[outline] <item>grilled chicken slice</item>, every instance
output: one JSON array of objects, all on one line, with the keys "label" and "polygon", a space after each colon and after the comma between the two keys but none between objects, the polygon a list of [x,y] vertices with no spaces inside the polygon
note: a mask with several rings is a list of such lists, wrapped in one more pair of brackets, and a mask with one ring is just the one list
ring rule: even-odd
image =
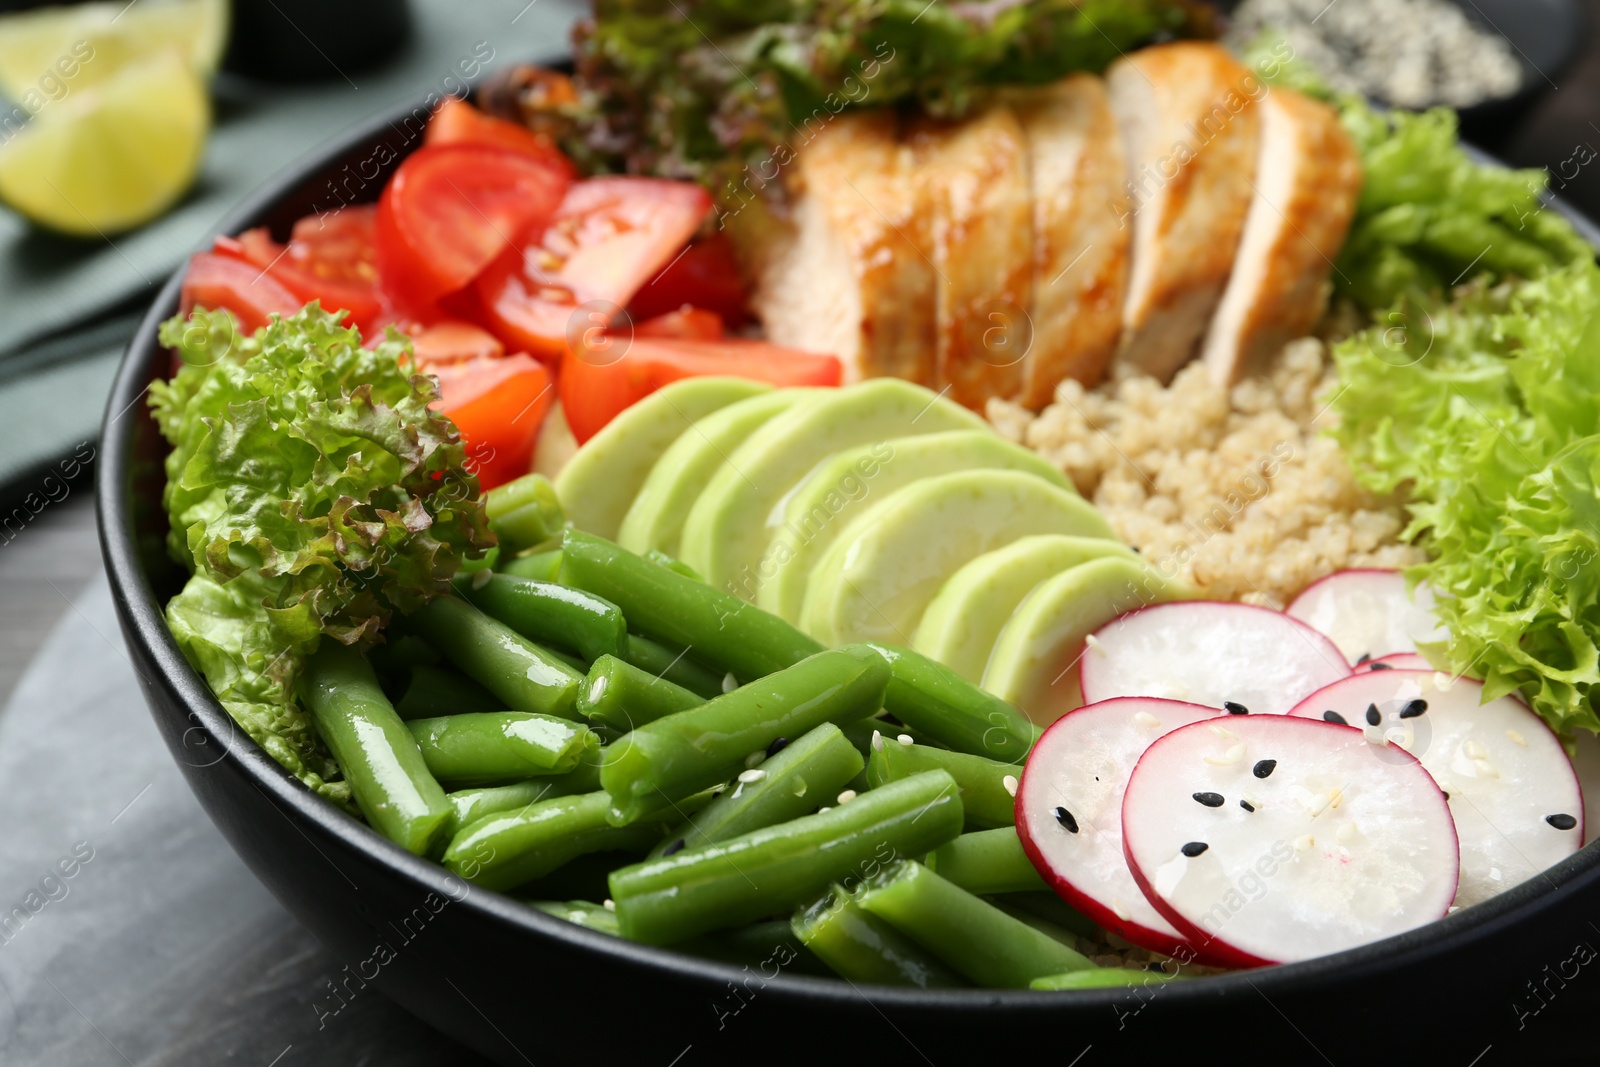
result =
[{"label": "grilled chicken slice", "polygon": [[752,306],[773,343],[840,356],[846,382],[891,375],[929,386],[934,383],[934,272],[929,239],[922,232],[917,211],[915,169],[910,150],[899,141],[898,119],[893,111],[873,110],[841,114],[820,126],[796,154],[789,178],[791,213],[789,219],[774,219],[756,201],[740,209],[730,229],[752,276]]},{"label": "grilled chicken slice", "polygon": [[1029,148],[1033,203],[1033,258],[1032,347],[1025,362],[1021,404],[1038,409],[1052,401],[1057,383],[1069,377],[1091,387],[1102,379],[1120,339],[1131,239],[1124,185],[1126,172],[1122,142],[1102,79],[1079,73],[1051,85],[1010,93],[1007,98],[1022,124]]},{"label": "grilled chicken slice", "polygon": [[937,298],[935,319],[937,387],[948,387],[951,400],[980,411],[990,397],[1012,399],[1022,391],[1025,359],[1032,344],[1033,218],[1028,152],[1023,129],[1014,111],[1002,103],[990,103],[958,123],[919,122],[908,134],[918,169],[920,203],[930,229]]},{"label": "grilled chicken slice", "polygon": [[1132,264],[1118,358],[1164,382],[1193,355],[1228,280],[1250,204],[1260,135],[1259,108],[1254,104],[1266,87],[1219,45],[1202,42],[1177,42],[1143,49],[1116,62],[1107,75],[1112,107],[1123,136],[1127,156],[1132,234]]},{"label": "grilled chicken slice", "polygon": [[1275,89],[1260,102],[1261,142],[1254,194],[1231,275],[1201,352],[1213,381],[1227,386],[1262,366],[1288,342],[1308,334],[1325,309],[1329,290],[1328,278],[1353,218],[1363,179],[1357,150],[1332,108],[1288,89]]}]

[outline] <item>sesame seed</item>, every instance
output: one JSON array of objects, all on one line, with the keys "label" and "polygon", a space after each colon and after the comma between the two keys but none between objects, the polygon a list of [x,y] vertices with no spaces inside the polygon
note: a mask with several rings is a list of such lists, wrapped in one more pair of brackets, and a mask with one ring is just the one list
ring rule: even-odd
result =
[{"label": "sesame seed", "polygon": [[1486,759],[1478,759],[1474,761],[1474,767],[1479,774],[1485,777],[1497,779],[1501,777],[1497,768],[1490,762]]},{"label": "sesame seed", "polygon": [[855,790],[847,789],[837,795],[837,804],[842,805],[846,804],[855,799],[858,795]]},{"label": "sesame seed", "polygon": [[686,847],[686,839],[682,838],[678,838],[672,842],[663,849],[662,856],[665,857],[673,855]]},{"label": "sesame seed", "polygon": [[1002,778],[1002,784],[1010,796],[1015,797],[1019,783],[1017,778],[1011,775],[1007,775]]},{"label": "sesame seed", "polygon": [[738,686],[738,682],[735,676],[731,672],[724,675],[721,686],[723,694],[732,693]]},{"label": "sesame seed", "polygon": [[1249,710],[1245,705],[1232,701],[1225,701],[1223,705],[1224,709],[1230,714],[1237,715],[1244,715],[1249,714]]},{"label": "sesame seed", "polygon": [[1429,709],[1426,701],[1422,699],[1413,699],[1404,706],[1399,713],[1398,718],[1403,719],[1414,718],[1422,715]]},{"label": "sesame seed", "polygon": [[1331,796],[1318,796],[1309,809],[1311,817],[1315,818],[1328,808],[1331,801]]},{"label": "sesame seed", "polygon": [[1480,743],[1475,740],[1470,738],[1464,742],[1462,749],[1463,753],[1470,759],[1478,760],[1487,757],[1487,752]]},{"label": "sesame seed", "polygon": [[1342,803],[1344,796],[1342,789],[1337,787],[1330,791],[1330,807],[1337,809]]},{"label": "sesame seed", "polygon": [[1315,847],[1315,839],[1313,834],[1307,834],[1295,841],[1294,846],[1297,851],[1305,850],[1309,850]]},{"label": "sesame seed", "polygon": [[1246,746],[1242,743],[1231,746],[1221,757],[1208,756],[1204,758],[1207,763],[1218,766],[1226,766],[1238,763],[1245,756]]},{"label": "sesame seed", "polygon": [[1348,725],[1347,721],[1339,712],[1332,710],[1326,710],[1323,714],[1324,721],[1341,725]]},{"label": "sesame seed", "polygon": [[1371,653],[1363,653],[1357,660],[1355,664],[1357,666],[1363,666],[1369,663],[1372,659]]},{"label": "sesame seed", "polygon": [[1436,688],[1443,692],[1447,692],[1454,686],[1454,678],[1448,674],[1441,672],[1436,672],[1433,677]]},{"label": "sesame seed", "polygon": [[788,737],[778,737],[768,747],[766,751],[766,757],[770,758],[780,752],[790,744]]},{"label": "sesame seed", "polygon": [[1549,825],[1559,830],[1570,830],[1575,828],[1577,824],[1576,820],[1572,815],[1564,813],[1548,815],[1545,820]]},{"label": "sesame seed", "polygon": [[825,813],[832,810],[831,806],[823,806],[818,809],[817,814]]},{"label": "sesame seed", "polygon": [[1197,857],[1205,852],[1209,847],[1207,843],[1196,841],[1185,843],[1180,850],[1184,856],[1191,858]]},{"label": "sesame seed", "polygon": [[1514,729],[1506,729],[1505,734],[1509,740],[1522,747],[1528,747],[1528,743],[1524,736],[1518,731]]},{"label": "sesame seed", "polygon": [[1196,792],[1191,796],[1194,800],[1203,805],[1208,807],[1215,808],[1222,806],[1225,802],[1225,798],[1220,794],[1213,792]]},{"label": "sesame seed", "polygon": [[1085,637],[1085,643],[1087,648],[1093,650],[1104,657],[1105,653],[1102,644],[1095,635],[1091,634]]},{"label": "sesame seed", "polygon": [[1259,779],[1264,779],[1270,776],[1277,766],[1277,761],[1273,759],[1265,759],[1257,762],[1254,766],[1252,772],[1255,777]]},{"label": "sesame seed", "polygon": [[1062,806],[1057,806],[1053,813],[1058,823],[1070,832],[1075,834],[1079,832],[1079,826],[1075,818],[1069,810]]},{"label": "sesame seed", "polygon": [[1368,665],[1368,669],[1371,671],[1385,671],[1394,669],[1392,664],[1375,662]]},{"label": "sesame seed", "polygon": [[1247,800],[1241,799],[1239,802],[1239,806],[1247,812],[1252,812],[1256,811],[1256,807]]},{"label": "sesame seed", "polygon": [[1357,830],[1353,822],[1347,821],[1340,824],[1336,832],[1336,838],[1341,842],[1348,842],[1355,837]]},{"label": "sesame seed", "polygon": [[1154,973],[1163,974],[1167,974],[1163,961],[1156,960],[1147,962],[1145,966],[1147,970]]},{"label": "sesame seed", "polygon": [[603,906],[605,910],[612,912],[616,910],[615,900],[607,897],[603,902]]},{"label": "sesame seed", "polygon": [[1381,723],[1381,714],[1374,704],[1370,704],[1365,714],[1365,718],[1368,725],[1376,727]]},{"label": "sesame seed", "polygon": [[1158,728],[1162,725],[1160,720],[1148,712],[1144,711],[1140,711],[1134,715],[1134,722],[1142,727],[1149,729],[1154,729]]},{"label": "sesame seed", "polygon": [[881,733],[874,729],[869,746],[875,751],[883,751],[883,741]]},{"label": "sesame seed", "polygon": [[762,750],[758,750],[748,754],[744,761],[744,767],[748,769],[756,767],[759,764],[766,758],[766,753]]},{"label": "sesame seed", "polygon": [[471,579],[471,587],[475,590],[481,590],[492,580],[493,572],[487,568],[474,573]]},{"label": "sesame seed", "polygon": [[766,772],[758,768],[753,768],[742,771],[738,776],[738,781],[742,783],[753,783],[761,780],[766,776]]},{"label": "sesame seed", "polygon": [[902,733],[897,736],[896,740],[900,745],[908,747],[912,746],[916,742],[910,734]]},{"label": "sesame seed", "polygon": [[1124,900],[1114,897],[1111,902],[1113,911],[1119,919],[1125,922],[1131,920],[1131,912]]}]

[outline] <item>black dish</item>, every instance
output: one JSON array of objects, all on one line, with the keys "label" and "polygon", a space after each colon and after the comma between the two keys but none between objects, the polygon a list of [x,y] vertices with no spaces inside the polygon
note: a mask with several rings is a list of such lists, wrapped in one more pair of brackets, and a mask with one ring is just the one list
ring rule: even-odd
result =
[{"label": "black dish", "polygon": [[[109,401],[97,490],[103,551],[123,631],[152,715],[201,804],[261,881],[348,966],[328,988],[312,991],[314,1010],[333,1015],[351,998],[380,991],[441,1030],[504,1064],[814,1063],[882,1056],[889,1062],[968,1063],[1032,1054],[1069,1065],[1090,1045],[1101,1055],[1176,1054],[1196,1062],[1264,1056],[1273,1063],[1344,1063],[1380,1050],[1386,1059],[1419,1054],[1425,1062],[1470,1064],[1490,1045],[1514,1047],[1521,1062],[1550,1053],[1571,1028],[1551,1020],[1564,1015],[1581,1025],[1582,990],[1560,994],[1549,974],[1572,978],[1577,943],[1600,943],[1592,918],[1600,901],[1600,849],[1593,845],[1543,875],[1489,902],[1403,936],[1310,962],[1144,990],[1044,993],[996,991],[925,992],[875,988],[797,975],[780,964],[746,970],[614,939],[545,915],[497,893],[471,889],[431,862],[415,858],[306,791],[236,727],[174,645],[160,611],[183,577],[163,551],[162,459],[167,450],[144,406],[144,390],[168,367],[156,327],[177,309],[179,277],[164,286],[130,346]],[[265,224],[281,236],[303,214],[332,207],[335,187],[372,200],[398,159],[415,145],[426,108],[382,116],[284,175],[221,223],[219,233]],[[1600,230],[1555,201],[1592,242]]]}]

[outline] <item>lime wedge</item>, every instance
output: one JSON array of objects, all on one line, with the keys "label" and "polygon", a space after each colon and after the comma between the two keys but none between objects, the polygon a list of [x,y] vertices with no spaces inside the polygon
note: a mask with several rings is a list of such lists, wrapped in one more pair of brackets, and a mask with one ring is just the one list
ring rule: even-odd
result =
[{"label": "lime wedge", "polygon": [[208,78],[217,69],[228,39],[229,0],[107,0],[70,6],[49,7],[0,16],[0,93],[33,114],[79,91],[107,81],[128,66],[166,48],[175,48],[201,77]]},{"label": "lime wedge", "polygon": [[84,236],[103,235],[132,228],[159,215],[185,192],[198,170],[209,124],[209,100],[205,86],[182,53],[168,49],[126,68],[101,84],[72,95],[38,115],[0,149],[0,201],[44,227]]}]

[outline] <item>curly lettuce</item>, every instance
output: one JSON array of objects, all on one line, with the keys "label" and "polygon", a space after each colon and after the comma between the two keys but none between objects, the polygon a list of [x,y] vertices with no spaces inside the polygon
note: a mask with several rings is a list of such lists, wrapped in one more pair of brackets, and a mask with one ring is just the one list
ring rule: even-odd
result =
[{"label": "curly lettuce", "polygon": [[200,309],[162,324],[162,340],[182,361],[172,380],[153,384],[149,401],[162,433],[173,447],[166,461],[170,553],[193,572],[184,589],[167,606],[167,621],[179,645],[241,727],[311,789],[342,803],[349,793],[293,693],[303,662],[325,636],[356,647],[370,647],[394,612],[405,613],[444,593],[463,560],[481,558],[493,540],[459,434],[450,421],[428,409],[437,396],[434,380],[411,371],[410,343],[396,335],[365,349],[360,334],[314,304],[249,336],[242,336],[229,312]]},{"label": "curly lettuce", "polygon": [[1600,730],[1596,686],[1600,681],[1600,362],[1600,269],[1587,257],[1528,281],[1491,288],[1481,284],[1464,289],[1451,304],[1408,297],[1377,326],[1334,347],[1341,385],[1333,401],[1341,420],[1335,432],[1363,483],[1380,492],[1409,487],[1411,523],[1403,536],[1417,539],[1431,558],[1407,573],[1437,590],[1439,616],[1450,632],[1449,641],[1428,651],[1454,671],[1483,679],[1490,698],[1518,690],[1557,731]]}]

